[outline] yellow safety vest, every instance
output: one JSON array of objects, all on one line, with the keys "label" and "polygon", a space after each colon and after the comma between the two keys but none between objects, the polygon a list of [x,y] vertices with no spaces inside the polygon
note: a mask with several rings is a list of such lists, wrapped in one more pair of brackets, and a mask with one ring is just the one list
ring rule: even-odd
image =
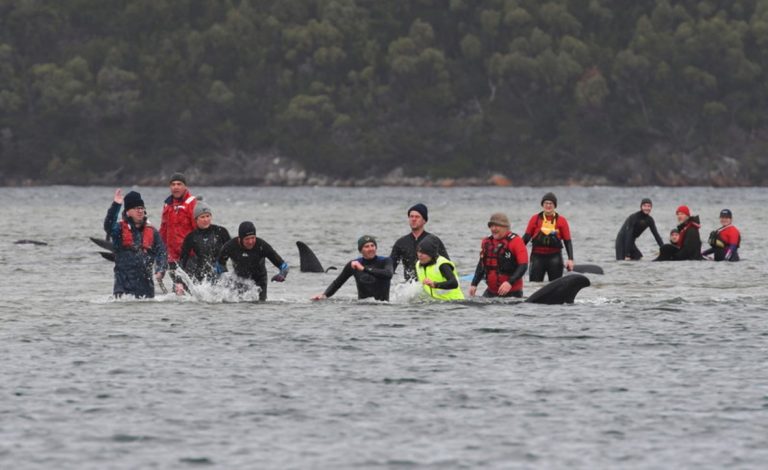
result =
[{"label": "yellow safety vest", "polygon": [[463,300],[464,296],[459,286],[453,289],[440,289],[431,287],[423,283],[423,279],[430,279],[436,283],[443,282],[447,280],[440,271],[440,267],[444,264],[450,264],[453,268],[458,282],[458,274],[456,273],[455,264],[451,261],[442,256],[438,256],[436,262],[427,266],[423,266],[417,262],[417,275],[418,281],[422,283],[423,288],[426,293],[433,298],[440,300]]}]

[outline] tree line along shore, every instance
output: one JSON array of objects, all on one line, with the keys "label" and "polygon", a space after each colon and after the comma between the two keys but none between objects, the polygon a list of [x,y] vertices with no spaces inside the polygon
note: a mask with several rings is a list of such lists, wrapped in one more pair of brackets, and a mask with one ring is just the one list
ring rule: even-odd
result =
[{"label": "tree line along shore", "polygon": [[607,0],[417,0],[384,2],[365,0],[163,0],[36,2],[10,0],[0,6],[0,184],[110,184],[127,180],[158,181],[173,168],[187,168],[200,174],[200,184],[339,185],[433,185],[530,184],[703,185],[768,185],[768,0],[698,1],[640,0],[621,5]]}]

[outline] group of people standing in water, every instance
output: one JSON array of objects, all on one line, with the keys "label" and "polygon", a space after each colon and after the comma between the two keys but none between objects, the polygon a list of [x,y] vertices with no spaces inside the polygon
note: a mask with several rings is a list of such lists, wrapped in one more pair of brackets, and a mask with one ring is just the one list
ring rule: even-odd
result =
[{"label": "group of people standing in water", "polygon": [[[231,262],[235,275],[235,287],[240,290],[258,286],[260,300],[267,299],[267,273],[265,260],[269,260],[279,271],[270,281],[285,282],[290,267],[270,244],[256,235],[255,225],[250,220],[240,223],[236,237],[232,238],[226,228],[213,224],[213,212],[210,206],[190,194],[184,174],[176,173],[169,179],[170,195],[165,201],[159,231],[148,222],[144,201],[138,192],[132,191],[125,195],[118,189],[104,221],[104,228],[115,250],[114,296],[132,295],[141,298],[153,298],[155,279],[161,285],[167,271],[172,279],[175,293],[183,295],[190,282],[216,282]],[[573,248],[569,224],[565,217],[557,212],[557,197],[551,191],[541,198],[542,210],[531,217],[522,236],[512,231],[509,219],[504,213],[492,213],[487,224],[490,234],[481,240],[479,258],[467,293],[474,297],[481,282],[487,284],[482,297],[523,297],[523,276],[528,272],[530,282],[543,282],[545,275],[551,282],[574,268]],[[354,277],[359,299],[389,300],[390,285],[396,268],[401,264],[405,281],[418,281],[427,297],[439,300],[460,300],[464,297],[456,267],[440,238],[424,230],[429,218],[427,206],[419,202],[407,210],[410,232],[396,241],[389,256],[379,256],[376,237],[364,235],[357,242],[359,257],[348,262],[324,292],[314,296],[313,301],[332,297],[350,277]],[[622,226],[616,241],[616,257],[621,260],[638,260],[643,256],[635,244],[636,239],[649,227],[662,252],[656,260],[700,259],[712,253],[716,260],[738,261],[739,232],[732,224],[732,213],[725,208],[721,213],[722,227],[712,233],[709,240],[711,249],[701,253],[700,225],[698,216],[692,217],[687,206],[680,206],[677,211],[679,225],[671,234],[670,244],[663,244],[651,215],[652,202],[644,198],[640,211],[631,215]],[[182,270],[189,275],[189,279],[181,279],[176,270]],[[526,244],[533,245],[529,256]]]},{"label": "group of people standing in water", "polygon": [[670,233],[669,242],[665,244],[660,237],[653,218],[650,214],[652,210],[652,201],[646,198],[641,201],[640,210],[632,214],[626,219],[617,236],[615,248],[617,260],[639,260],[644,256],[635,244],[636,240],[645,230],[649,228],[659,247],[660,251],[654,261],[702,260],[712,255],[715,261],[739,261],[738,249],[741,243],[741,236],[739,231],[733,224],[733,215],[731,209],[722,209],[719,214],[721,227],[711,232],[707,240],[709,248],[702,252],[702,242],[700,232],[701,225],[699,216],[692,216],[688,206],[682,205],[677,208],[676,213],[678,224]]}]

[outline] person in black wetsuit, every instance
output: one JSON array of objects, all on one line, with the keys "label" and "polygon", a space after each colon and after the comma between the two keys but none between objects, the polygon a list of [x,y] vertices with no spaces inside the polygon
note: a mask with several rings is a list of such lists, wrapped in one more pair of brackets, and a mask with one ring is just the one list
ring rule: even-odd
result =
[{"label": "person in black wetsuit", "polygon": [[[423,228],[428,220],[428,209],[424,204],[418,203],[408,209],[407,213],[411,230],[411,233],[404,236],[397,240],[393,246],[390,256],[392,260],[394,269],[396,269],[399,262],[402,262],[404,278],[406,281],[417,278],[415,266],[416,266],[417,258],[416,250],[418,243],[431,234]],[[443,242],[439,238],[435,236],[438,243],[438,254],[450,260]]]},{"label": "person in black wetsuit", "polygon": [[[199,282],[203,281],[214,282],[218,276],[217,258],[224,244],[231,239],[229,232],[223,227],[212,224],[212,210],[204,201],[198,201],[194,210],[194,215],[197,228],[185,237],[180,254],[179,264],[186,273],[193,279]],[[184,286],[177,284],[177,292]]]},{"label": "person in black wetsuit", "polygon": [[641,201],[640,211],[634,213],[627,218],[618,233],[615,244],[616,256],[616,260],[640,260],[643,256],[642,252],[636,246],[636,240],[648,227],[660,248],[664,244],[657,230],[654,219],[650,214],[652,209],[652,201],[646,198]]},{"label": "person in black wetsuit", "polygon": [[362,256],[347,263],[339,275],[329,286],[324,293],[314,296],[311,300],[322,300],[333,296],[337,291],[350,277],[354,276],[358,293],[358,299],[373,298],[380,301],[388,301],[391,281],[394,272],[392,258],[377,256],[377,243],[374,237],[366,235],[358,239],[358,249]]},{"label": "person in black wetsuit", "polygon": [[238,231],[238,237],[230,240],[221,248],[217,261],[224,273],[227,269],[227,260],[232,259],[235,274],[241,278],[253,280],[260,287],[259,299],[263,301],[267,299],[267,273],[265,265],[265,259],[269,259],[272,264],[281,271],[270,279],[274,282],[283,282],[289,270],[288,265],[267,242],[261,239],[257,239],[255,226],[252,222],[246,221],[240,224]]}]

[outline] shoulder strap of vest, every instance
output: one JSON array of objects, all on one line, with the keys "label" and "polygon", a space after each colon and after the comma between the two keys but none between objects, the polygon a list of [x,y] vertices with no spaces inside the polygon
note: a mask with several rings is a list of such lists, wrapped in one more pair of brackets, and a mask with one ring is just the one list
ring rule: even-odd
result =
[{"label": "shoulder strap of vest", "polygon": [[195,196],[190,196],[185,200],[185,204],[189,204],[190,203],[196,199]]}]

